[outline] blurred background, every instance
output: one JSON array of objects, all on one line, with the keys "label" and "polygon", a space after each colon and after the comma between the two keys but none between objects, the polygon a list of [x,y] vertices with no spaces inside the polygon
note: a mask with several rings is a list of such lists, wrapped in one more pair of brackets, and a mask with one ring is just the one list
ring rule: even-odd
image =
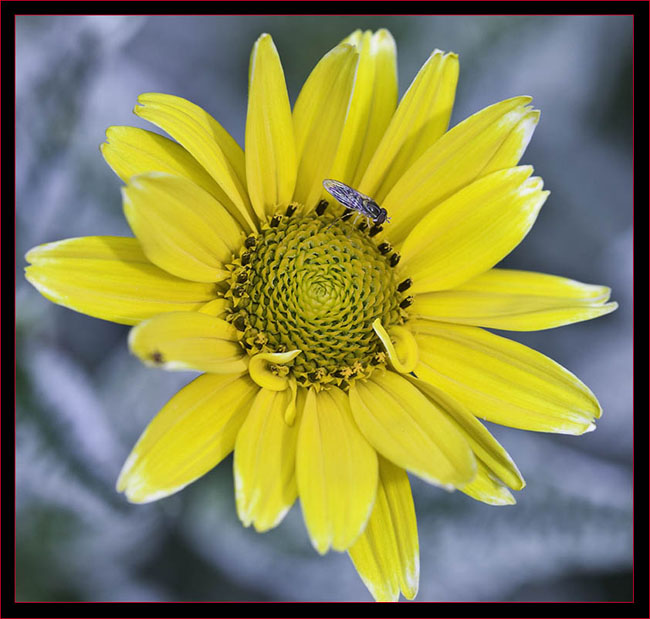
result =
[{"label": "blurred background", "polygon": [[117,475],[135,440],[162,404],[195,375],[150,370],[128,353],[126,327],[87,317],[46,301],[23,279],[24,254],[33,245],[84,235],[131,235],[122,213],[119,180],[103,161],[98,147],[108,126],[124,124],[154,129],[130,113],[140,93],[154,91],[180,95],[204,107],[243,145],[249,53],[259,33],[271,32],[281,57],[292,103],[309,72],[322,55],[356,28],[389,28],[397,42],[400,97],[434,47],[460,54],[461,70],[452,125],[489,104],[518,94],[532,95],[543,116],[523,161],[533,165],[551,193],[532,232],[502,265],[556,274],[611,287],[619,311],[594,321],[538,333],[506,334],[539,350],[574,372],[595,392],[605,412],[595,432],[579,437],[527,433],[490,424],[490,428],[514,458],[528,483],[512,507],[492,507],[412,480],[419,526],[421,561],[420,601],[585,601],[632,600],[632,17],[368,16],[66,16],[18,17],[16,82],[17,268],[17,599],[23,601],[186,601],[190,600],[277,601],[372,600],[345,553],[319,557],[308,541],[298,504],[277,529],[262,535],[241,526],[235,512],[231,458],[176,496],[148,505],[131,505],[113,489]]}]

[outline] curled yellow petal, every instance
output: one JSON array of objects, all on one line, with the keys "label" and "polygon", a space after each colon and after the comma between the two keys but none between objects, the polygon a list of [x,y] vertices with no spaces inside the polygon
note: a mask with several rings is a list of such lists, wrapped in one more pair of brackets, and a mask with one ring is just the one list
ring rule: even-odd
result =
[{"label": "curled yellow petal", "polygon": [[394,369],[401,374],[408,374],[414,370],[418,362],[418,353],[417,342],[411,333],[407,328],[396,325],[391,327],[389,332],[386,331],[378,318],[371,325],[381,340],[388,355],[391,364]]},{"label": "curled yellow petal", "polygon": [[281,366],[288,363],[302,352],[299,350],[294,350],[282,353],[260,353],[250,358],[248,369],[251,377],[257,384],[266,389],[273,391],[283,391],[290,387],[290,381],[288,377],[278,372],[277,365]]}]

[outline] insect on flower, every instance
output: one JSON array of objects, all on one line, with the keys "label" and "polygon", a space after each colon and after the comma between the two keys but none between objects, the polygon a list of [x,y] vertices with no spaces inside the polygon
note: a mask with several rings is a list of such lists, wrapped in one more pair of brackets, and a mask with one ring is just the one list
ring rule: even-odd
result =
[{"label": "insect on flower", "polygon": [[390,222],[386,209],[381,207],[371,198],[351,187],[339,181],[328,179],[324,179],[323,184],[324,188],[335,198],[342,204],[349,209],[356,211],[371,220],[372,220],[377,227],[385,222]]}]

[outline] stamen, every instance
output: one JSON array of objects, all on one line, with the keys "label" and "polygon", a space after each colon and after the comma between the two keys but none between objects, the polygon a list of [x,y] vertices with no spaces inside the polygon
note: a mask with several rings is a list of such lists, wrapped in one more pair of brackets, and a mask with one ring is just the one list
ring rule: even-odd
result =
[{"label": "stamen", "polygon": [[329,203],[325,200],[320,200],[316,208],[316,212],[318,216],[322,216],[326,209]]},{"label": "stamen", "polygon": [[399,292],[403,292],[407,290],[412,284],[412,280],[408,277],[407,279],[403,281],[398,285],[397,289]]},{"label": "stamen", "polygon": [[392,248],[389,242],[382,242],[378,247],[379,252],[383,255],[384,255],[391,251]]},{"label": "stamen", "polygon": [[400,306],[401,308],[405,309],[410,306],[413,302],[414,297],[413,296],[409,296],[407,297],[401,301]]},{"label": "stamen", "polygon": [[391,267],[394,267],[399,263],[401,256],[399,253],[395,252],[391,257],[389,262]]},{"label": "stamen", "polygon": [[374,237],[377,234],[383,230],[383,226],[374,224],[370,229],[368,233],[370,237]]}]

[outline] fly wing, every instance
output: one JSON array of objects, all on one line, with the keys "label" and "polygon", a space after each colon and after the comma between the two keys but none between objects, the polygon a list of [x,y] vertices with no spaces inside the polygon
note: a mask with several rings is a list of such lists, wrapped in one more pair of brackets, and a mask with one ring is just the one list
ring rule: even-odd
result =
[{"label": "fly wing", "polygon": [[342,204],[347,207],[354,210],[363,212],[363,199],[367,197],[365,196],[351,187],[341,182],[330,179],[324,179],[323,184],[324,188],[335,198]]}]

